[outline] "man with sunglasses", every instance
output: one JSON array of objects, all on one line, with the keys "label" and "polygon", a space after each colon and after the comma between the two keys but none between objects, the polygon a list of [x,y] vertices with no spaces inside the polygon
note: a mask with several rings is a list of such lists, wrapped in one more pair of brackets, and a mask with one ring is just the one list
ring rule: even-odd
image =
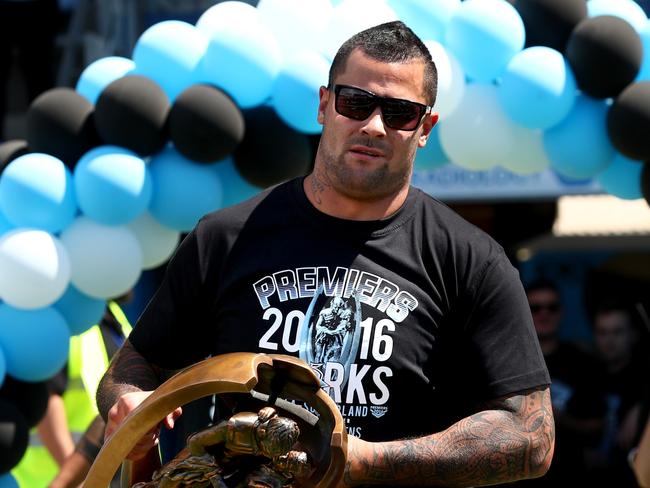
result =
[{"label": "man with sunglasses", "polygon": [[[539,476],[548,468],[554,447],[554,430],[548,387],[549,381],[519,277],[498,244],[453,213],[449,208],[409,185],[416,150],[425,145],[438,116],[433,112],[438,74],[427,48],[403,22],[392,22],[365,30],[343,43],[332,64],[328,86],[321,88],[317,118],[324,128],[312,173],[270,189],[247,202],[206,216],[184,241],[169,264],[165,280],[103,380],[97,401],[108,422],[107,434],[159,383],[161,372],[184,367],[211,355],[242,350],[296,355],[308,362],[344,415],[349,436],[348,462],[342,484],[352,486],[369,484],[474,486]],[[344,328],[334,313],[330,329],[343,331],[329,354],[315,354],[324,343],[318,329],[320,313],[342,299],[349,305]],[[155,431],[131,455],[137,458],[157,440]],[[172,424],[179,410],[165,420]]]}]

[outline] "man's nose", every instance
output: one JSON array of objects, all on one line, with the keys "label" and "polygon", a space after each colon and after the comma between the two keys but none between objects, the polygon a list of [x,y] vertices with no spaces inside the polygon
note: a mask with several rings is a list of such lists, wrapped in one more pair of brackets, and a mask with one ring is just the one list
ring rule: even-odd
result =
[{"label": "man's nose", "polygon": [[379,105],[363,123],[362,132],[370,136],[375,137],[382,137],[386,136],[386,132]]}]

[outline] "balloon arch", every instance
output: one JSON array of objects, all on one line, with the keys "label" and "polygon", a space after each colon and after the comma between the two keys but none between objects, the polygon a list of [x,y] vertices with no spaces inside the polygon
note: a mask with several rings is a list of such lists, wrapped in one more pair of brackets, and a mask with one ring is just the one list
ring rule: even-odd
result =
[{"label": "balloon arch", "polygon": [[[17,405],[19,394],[43,399],[43,381],[58,371],[66,362],[69,338],[100,320],[106,300],[132,288],[143,270],[163,264],[174,250],[182,233],[189,231],[203,214],[238,202],[275,183],[309,171],[312,157],[310,137],[321,133],[316,118],[319,85],[326,84],[330,62],[341,42],[362,29],[387,21],[402,19],[425,41],[439,70],[438,123],[427,148],[418,154],[415,168],[430,169],[452,162],[471,171],[499,166],[522,175],[550,168],[567,179],[597,179],[605,190],[621,198],[650,200],[650,76],[650,24],[643,10],[631,0],[261,0],[257,7],[238,1],[222,2],[206,10],[195,25],[173,20],[152,25],[138,38],[131,59],[110,56],[93,62],[82,72],[75,89],[56,88],[41,94],[28,109],[27,140],[0,143],[0,386],[0,401]],[[43,411],[32,411],[39,402],[1,410],[16,427],[14,437],[0,446],[0,473],[8,471],[23,454],[28,428]]]}]

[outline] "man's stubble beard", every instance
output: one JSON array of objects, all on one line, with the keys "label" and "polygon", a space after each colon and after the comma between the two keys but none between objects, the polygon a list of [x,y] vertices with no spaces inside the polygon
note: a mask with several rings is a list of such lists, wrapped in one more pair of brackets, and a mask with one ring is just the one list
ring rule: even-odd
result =
[{"label": "man's stubble beard", "polygon": [[[387,161],[377,167],[370,169],[354,169],[345,163],[345,152],[337,156],[329,149],[324,130],[319,150],[323,173],[322,177],[337,191],[345,196],[359,200],[376,200],[393,195],[409,184],[412,171],[412,164],[405,164],[399,167],[397,171],[391,172]],[[357,143],[370,147],[379,147],[365,138]],[[412,160],[415,149],[411,149],[406,157]]]}]

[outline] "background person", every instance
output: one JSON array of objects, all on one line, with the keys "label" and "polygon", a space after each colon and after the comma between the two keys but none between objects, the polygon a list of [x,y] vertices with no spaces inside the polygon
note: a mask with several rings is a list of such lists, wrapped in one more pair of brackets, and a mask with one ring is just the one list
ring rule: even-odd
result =
[{"label": "background person", "polygon": [[597,451],[596,461],[591,478],[597,482],[633,487],[638,485],[627,461],[628,454],[634,445],[636,435],[640,427],[643,396],[648,383],[647,374],[649,370],[648,351],[641,348],[641,334],[643,330],[637,323],[635,314],[630,307],[620,302],[600,303],[593,316],[593,324],[596,352],[603,365],[604,374],[600,381],[604,387],[607,403],[606,422],[602,440]]},{"label": "background person", "polygon": [[603,432],[606,406],[604,392],[601,386],[600,366],[594,355],[585,349],[574,344],[560,340],[559,335],[564,310],[559,291],[552,281],[541,279],[526,286],[526,293],[533,319],[534,326],[551,379],[551,396],[556,427],[556,449],[551,467],[545,478],[523,482],[523,485],[557,486],[558,482],[582,484],[588,475],[586,456],[588,448],[597,446]]}]

